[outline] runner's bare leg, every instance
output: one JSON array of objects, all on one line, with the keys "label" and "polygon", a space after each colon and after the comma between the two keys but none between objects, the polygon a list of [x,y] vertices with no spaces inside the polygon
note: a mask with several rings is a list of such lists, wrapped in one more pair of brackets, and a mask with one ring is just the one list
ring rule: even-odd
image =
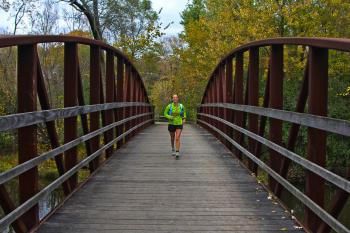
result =
[{"label": "runner's bare leg", "polygon": [[176,129],[175,134],[176,147],[176,151],[179,151],[180,149],[180,138],[182,131],[182,129]]},{"label": "runner's bare leg", "polygon": [[175,148],[175,144],[174,146],[175,142],[174,143],[175,139],[175,132],[169,132],[170,134],[171,144],[172,148]]}]

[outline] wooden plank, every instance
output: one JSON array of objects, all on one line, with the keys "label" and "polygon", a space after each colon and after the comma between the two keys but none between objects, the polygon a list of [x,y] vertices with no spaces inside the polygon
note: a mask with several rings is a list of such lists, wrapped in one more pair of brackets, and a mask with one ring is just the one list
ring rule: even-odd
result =
[{"label": "wooden plank", "polygon": [[203,129],[193,125],[186,125],[183,132],[182,148],[180,160],[176,160],[171,155],[171,148],[167,139],[168,135],[166,124],[158,124],[148,128],[135,136],[112,156],[101,170],[46,222],[39,228],[38,232],[167,232],[211,232],[230,231],[238,232],[242,230],[253,232],[262,232],[277,231],[283,228],[292,231],[301,231],[294,228],[296,224],[275,201],[267,199],[268,195],[249,173],[240,164],[223,145],[212,136],[207,134]]}]

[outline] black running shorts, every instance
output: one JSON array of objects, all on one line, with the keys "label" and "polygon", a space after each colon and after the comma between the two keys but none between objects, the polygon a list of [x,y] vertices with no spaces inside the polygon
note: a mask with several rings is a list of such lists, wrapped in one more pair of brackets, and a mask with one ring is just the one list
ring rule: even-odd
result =
[{"label": "black running shorts", "polygon": [[169,124],[168,127],[168,131],[171,132],[175,132],[177,128],[178,129],[183,129],[183,125],[173,125]]}]

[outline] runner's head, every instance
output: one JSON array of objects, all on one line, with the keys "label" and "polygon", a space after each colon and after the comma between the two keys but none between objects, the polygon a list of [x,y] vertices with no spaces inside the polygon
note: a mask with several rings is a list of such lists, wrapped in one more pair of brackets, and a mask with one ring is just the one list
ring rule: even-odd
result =
[{"label": "runner's head", "polygon": [[174,94],[172,97],[173,103],[178,103],[179,102],[179,98],[177,94]]}]

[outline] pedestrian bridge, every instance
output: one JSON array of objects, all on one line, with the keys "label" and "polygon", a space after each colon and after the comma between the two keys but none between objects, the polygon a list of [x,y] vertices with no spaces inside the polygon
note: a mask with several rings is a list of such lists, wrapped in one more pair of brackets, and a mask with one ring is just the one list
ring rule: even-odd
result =
[{"label": "pedestrian bridge", "polygon": [[[171,156],[169,136],[165,124],[154,122],[154,112],[140,75],[130,60],[118,50],[102,42],[79,37],[57,36],[10,36],[0,38],[0,48],[16,46],[17,54],[17,91],[18,113],[0,117],[0,132],[17,131],[18,139],[18,165],[0,174],[0,205],[5,214],[0,220],[0,230],[6,229],[10,226],[17,232],[230,232],[270,232],[274,231],[313,232],[350,232],[337,218],[345,204],[350,192],[350,168],[345,177],[336,174],[325,167],[327,134],[337,134],[350,139],[350,123],[344,120],[327,117],[328,69],[328,54],[330,50],[350,53],[350,39],[302,38],[281,38],[252,42],[233,50],[220,61],[210,77],[197,112],[197,124],[188,124],[183,127],[181,158],[177,161]],[[37,50],[43,43],[62,43],[64,54],[64,108],[52,110]],[[283,110],[284,45],[306,47],[308,55],[302,84],[296,98],[295,112]],[[55,161],[59,178],[39,190],[37,166],[50,159]],[[291,193],[305,206],[305,218],[297,221],[279,199],[284,189]],[[57,189],[62,189],[65,198],[49,215],[39,218],[39,202]],[[79,60],[79,49],[82,44],[90,47],[90,62],[89,93],[84,93]],[[299,164],[305,171],[305,193],[288,181],[287,174],[291,163]],[[38,124],[45,124],[51,150],[38,154]],[[307,154],[301,156],[294,152],[300,126],[307,128]],[[266,78],[265,94],[259,94],[259,66],[263,55],[269,59],[268,74]],[[8,192],[7,183],[17,179],[19,204]],[[337,190],[329,203],[325,205],[325,184],[332,184]],[[64,119],[64,134],[61,141],[58,135],[55,122]],[[77,173],[83,169],[88,169],[90,174],[86,181],[79,183]],[[290,124],[287,142],[282,141],[282,123]],[[268,175],[266,186],[257,181],[256,176],[263,171]],[[79,160],[77,148],[80,144],[85,146],[85,156]],[[263,146],[268,149],[267,159],[261,157]],[[264,48],[269,53],[260,53],[260,48]],[[82,132],[77,131],[80,123]]]},{"label": "pedestrian bridge", "polygon": [[186,125],[182,137],[182,158],[176,161],[171,154],[171,148],[169,144],[167,128],[166,124],[155,124],[136,135],[107,162],[94,177],[93,177],[40,227],[38,232],[139,232],[266,232],[279,230],[283,228],[298,232],[295,228],[297,224],[291,218],[277,203],[268,199],[268,194],[242,166],[223,145],[205,130],[195,125]]}]

